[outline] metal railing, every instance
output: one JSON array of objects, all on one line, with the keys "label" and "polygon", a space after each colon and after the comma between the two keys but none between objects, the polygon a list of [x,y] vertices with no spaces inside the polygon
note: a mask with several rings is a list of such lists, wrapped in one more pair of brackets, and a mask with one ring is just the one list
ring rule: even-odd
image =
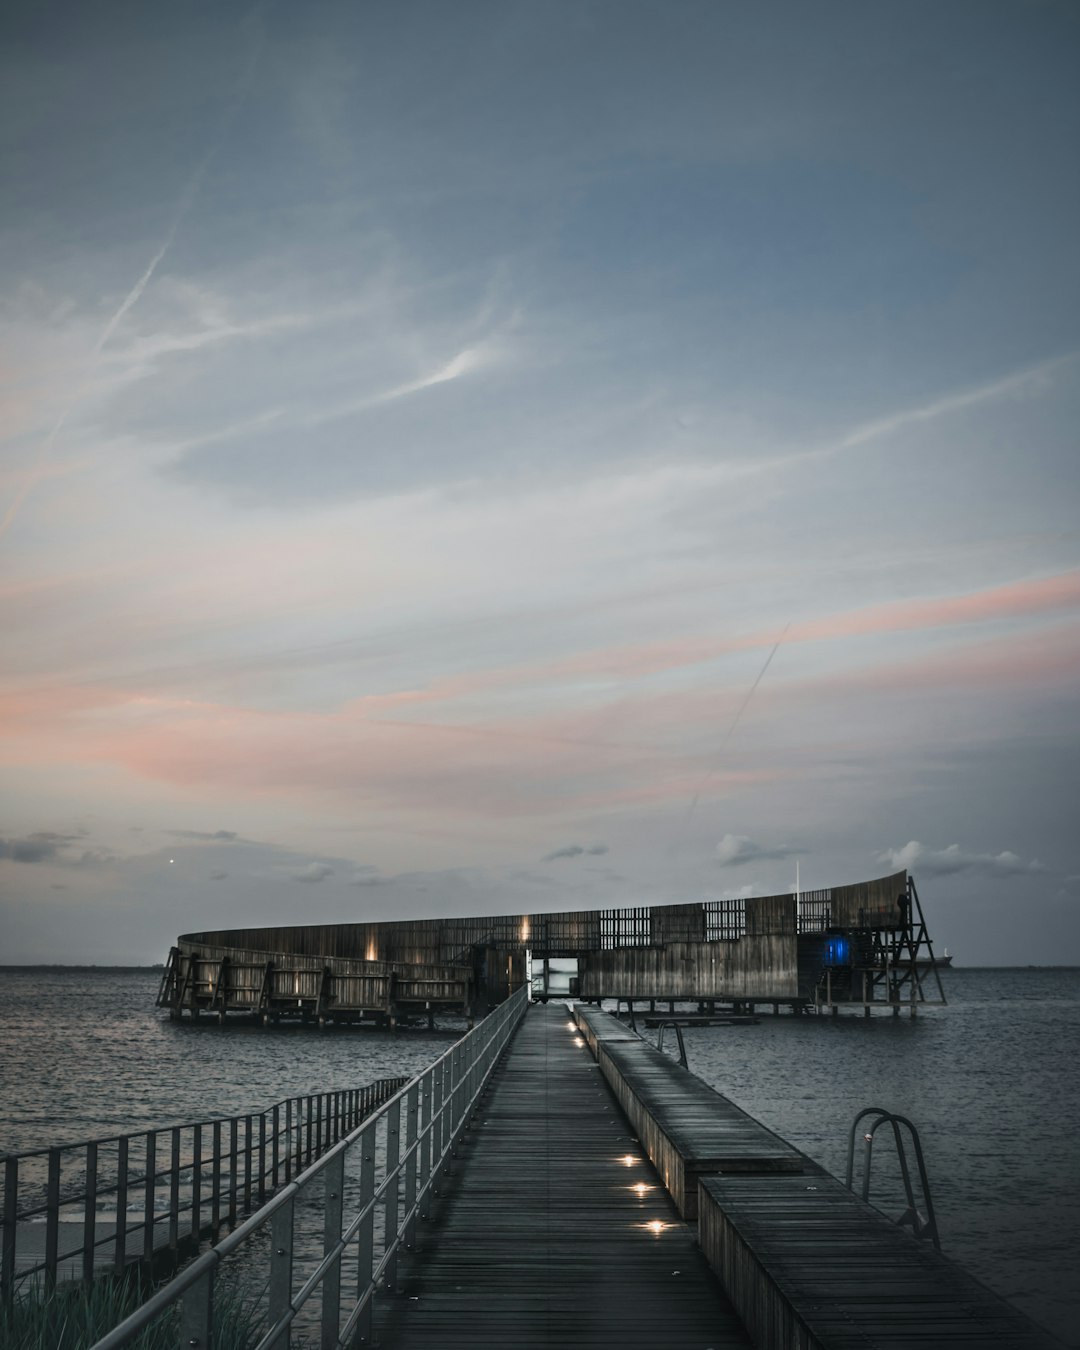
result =
[{"label": "metal railing", "polygon": [[292,1326],[318,1327],[320,1350],[351,1346],[371,1339],[374,1293],[396,1287],[398,1255],[412,1246],[417,1220],[423,1217],[488,1078],[528,1005],[528,988],[523,986],[427,1069],[281,1189],[271,1200],[211,1249],[202,1254],[91,1350],[120,1350],[162,1317],[179,1315],[180,1345],[207,1348],[214,1342],[214,1288],[226,1262],[244,1253],[251,1264],[265,1263],[267,1326],[255,1350],[287,1350]]},{"label": "metal railing", "polygon": [[664,1053],[665,1033],[668,1028],[674,1029],[677,1041],[679,1061],[681,1067],[688,1068],[688,1062],[682,1028],[677,1020],[667,1019],[659,1023],[656,1048],[660,1053]]},{"label": "metal railing", "polygon": [[[941,1246],[924,1157],[917,1128],[907,1117],[873,1105],[857,1113],[850,1130],[845,1185],[854,1192],[855,1135],[860,1123],[869,1116],[874,1117],[863,1133],[864,1150],[861,1193],[863,1201],[869,1201],[872,1153],[875,1133],[880,1125],[888,1123],[892,1128],[906,1201],[906,1208],[897,1222],[899,1226],[910,1226],[915,1238],[929,1238],[940,1252]],[[925,1213],[917,1208],[901,1127],[907,1130],[913,1146]]]},{"label": "metal railing", "polygon": [[235,1228],[239,1214],[249,1213],[360,1123],[378,1105],[390,1099],[409,1079],[398,1077],[379,1080],[364,1087],[285,1099],[262,1111],[4,1155],[0,1269],[0,1294],[9,1301],[18,1282],[42,1277],[50,1288],[60,1279],[80,1278],[88,1283],[103,1267],[118,1273],[137,1260],[150,1269],[158,1259],[175,1261],[203,1236],[216,1240],[224,1227]]}]

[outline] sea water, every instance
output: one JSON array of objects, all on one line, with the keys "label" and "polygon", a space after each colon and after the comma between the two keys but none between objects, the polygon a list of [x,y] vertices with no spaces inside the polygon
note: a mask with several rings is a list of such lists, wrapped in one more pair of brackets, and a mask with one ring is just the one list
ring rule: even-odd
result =
[{"label": "sea water", "polygon": [[[758,1024],[685,1030],[690,1069],[842,1178],[851,1121],[863,1106],[879,1106],[908,1116],[920,1130],[943,1250],[1068,1343],[1080,1348],[1080,1303],[1075,1258],[1080,1234],[1080,970],[1076,969],[955,969],[942,973],[950,1006],[909,1016],[761,1017]],[[259,1109],[285,1097],[358,1086],[380,1077],[415,1073],[443,1053],[459,1030],[327,1031],[171,1021],[153,1005],[160,974],[149,972],[7,970],[0,970],[0,1150],[13,1151]],[[878,1133],[870,1198],[897,1216],[903,1205],[887,1134]]]}]

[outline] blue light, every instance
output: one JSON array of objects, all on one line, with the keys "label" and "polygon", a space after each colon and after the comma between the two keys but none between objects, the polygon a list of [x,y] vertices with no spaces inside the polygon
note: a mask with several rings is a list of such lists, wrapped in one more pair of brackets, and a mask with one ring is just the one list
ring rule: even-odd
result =
[{"label": "blue light", "polygon": [[850,964],[849,952],[850,944],[848,938],[841,936],[831,936],[826,939],[826,965],[839,966]]}]

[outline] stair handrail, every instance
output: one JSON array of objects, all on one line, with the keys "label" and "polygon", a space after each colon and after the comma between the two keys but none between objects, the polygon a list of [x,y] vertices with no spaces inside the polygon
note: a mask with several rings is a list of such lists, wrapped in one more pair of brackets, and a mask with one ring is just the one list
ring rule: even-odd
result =
[{"label": "stair handrail", "polygon": [[[863,1132],[864,1154],[862,1181],[862,1200],[869,1202],[872,1152],[875,1133],[882,1124],[891,1124],[908,1207],[897,1221],[898,1226],[910,1226],[916,1239],[930,1239],[937,1250],[942,1250],[924,1157],[918,1130],[908,1117],[877,1106],[868,1106],[857,1114],[850,1128],[845,1183],[848,1189],[854,1191],[854,1167],[855,1135],[861,1121],[870,1116],[875,1119]],[[901,1127],[908,1131],[914,1151],[926,1214],[921,1213],[916,1204]]]}]

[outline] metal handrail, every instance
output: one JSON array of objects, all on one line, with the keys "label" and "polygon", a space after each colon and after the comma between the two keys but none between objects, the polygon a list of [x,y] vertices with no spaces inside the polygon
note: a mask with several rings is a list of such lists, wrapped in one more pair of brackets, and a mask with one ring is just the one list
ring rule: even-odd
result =
[{"label": "metal handrail", "polygon": [[[93,1279],[98,1250],[112,1247],[111,1269],[122,1271],[131,1258],[149,1265],[164,1254],[176,1261],[180,1249],[208,1233],[216,1240],[223,1225],[235,1226],[238,1213],[249,1212],[344,1135],[409,1081],[400,1076],[382,1079],[362,1087],[284,1099],[258,1112],[200,1120],[129,1134],[102,1136],[72,1143],[2,1155],[3,1201],[0,1217],[0,1298],[11,1299],[16,1283],[40,1275],[50,1287],[56,1285],[62,1263],[76,1262],[84,1282]],[[17,1256],[23,1224],[45,1217],[45,1251],[42,1259],[20,1268]],[[78,1212],[79,1242],[61,1251],[61,1212],[70,1207]],[[98,1237],[98,1203],[115,1197],[116,1232]],[[141,1212],[129,1219],[129,1200],[141,1198]],[[33,1177],[34,1163],[46,1160],[45,1175]],[[75,1184],[63,1185],[65,1170],[77,1172]],[[155,1242],[167,1224],[167,1242],[161,1247]],[[166,1197],[166,1208],[157,1210],[157,1196]]]},{"label": "metal handrail", "polygon": [[[121,1350],[162,1315],[179,1303],[181,1344],[209,1348],[214,1334],[214,1282],[221,1263],[270,1225],[268,1314],[271,1322],[255,1350],[285,1350],[290,1326],[317,1290],[321,1289],[320,1350],[347,1347],[358,1337],[370,1340],[373,1296],[379,1286],[396,1287],[398,1254],[412,1246],[417,1219],[424,1217],[438,1181],[448,1173],[453,1152],[487,1080],[528,1005],[528,988],[522,986],[473,1030],[283,1188],[273,1198],[213,1248],[204,1253],[95,1345],[91,1350]],[[293,1288],[296,1205],[320,1178],[322,1182],[323,1256],[298,1290]],[[342,1323],[341,1259],[351,1246],[356,1252],[358,1267],[355,1301]],[[343,1210],[347,1162],[359,1162],[359,1206],[347,1222]],[[383,1179],[376,1185],[377,1139],[381,1136],[385,1153]],[[375,1215],[383,1209],[382,1251],[375,1250]]]},{"label": "metal handrail", "polygon": [[676,1034],[679,1052],[679,1061],[682,1067],[688,1068],[688,1061],[685,1047],[685,1043],[680,1024],[675,1020],[664,1020],[659,1023],[656,1048],[659,1052],[663,1052],[665,1032],[669,1027],[673,1028]]},{"label": "metal handrail", "polygon": [[[859,1111],[850,1129],[845,1185],[853,1191],[855,1135],[860,1122],[870,1115],[875,1117],[871,1125],[864,1130],[864,1154],[862,1178],[862,1199],[868,1202],[870,1191],[870,1174],[874,1136],[879,1126],[888,1122],[892,1129],[908,1207],[897,1221],[899,1226],[910,1226],[914,1237],[922,1239],[929,1238],[940,1252],[941,1247],[931,1193],[919,1134],[913,1123],[906,1117],[879,1107],[871,1106]],[[914,1151],[926,1214],[921,1214],[916,1205],[901,1127],[909,1132]]]}]

